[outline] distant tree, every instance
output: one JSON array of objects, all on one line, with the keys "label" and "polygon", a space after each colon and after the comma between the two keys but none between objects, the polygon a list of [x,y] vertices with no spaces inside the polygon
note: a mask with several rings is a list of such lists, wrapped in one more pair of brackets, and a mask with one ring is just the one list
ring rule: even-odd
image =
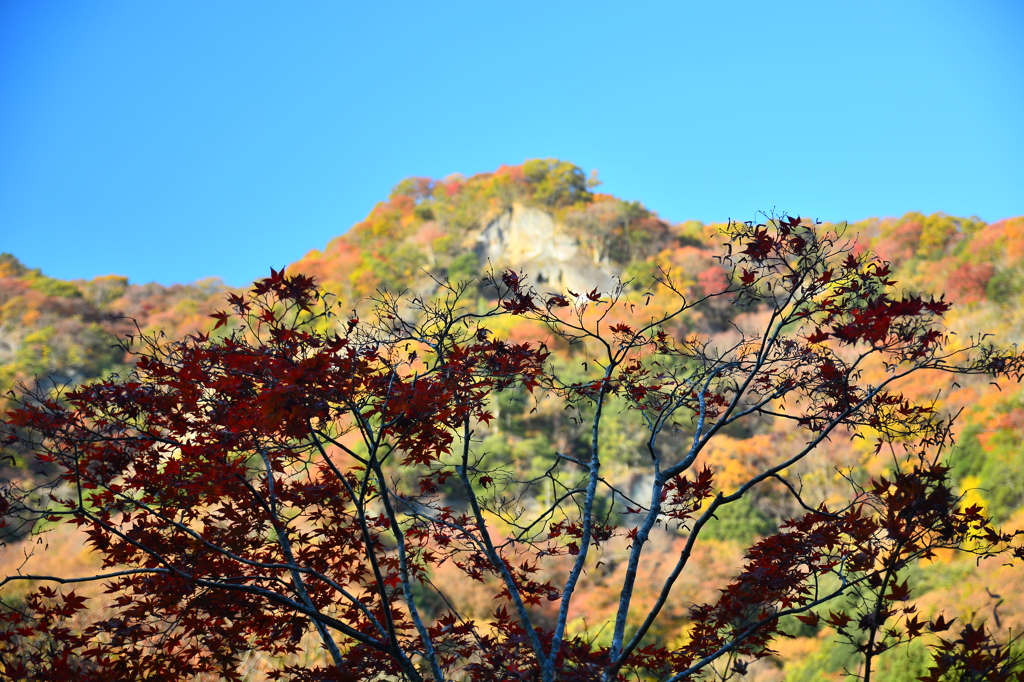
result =
[{"label": "distant tree", "polygon": [[448,280],[453,283],[470,280],[478,276],[479,264],[479,260],[477,256],[474,252],[465,252],[454,258],[448,268]]},{"label": "distant tree", "polygon": [[[305,632],[315,630],[329,658],[326,667],[291,667],[270,676],[298,680],[681,680],[712,672],[722,678],[743,674],[750,661],[767,655],[784,616],[794,616],[811,628],[826,623],[851,640],[863,656],[860,676],[870,682],[875,657],[898,644],[950,628],[951,619],[919,620],[902,569],[944,547],[985,556],[1024,556],[1015,536],[995,530],[978,506],[962,507],[939,457],[950,440],[950,420],[901,394],[899,384],[928,371],[1021,378],[1024,357],[977,340],[950,346],[939,321],[948,303],[895,294],[887,264],[868,254],[856,256],[838,235],[789,217],[760,224],[731,224],[722,261],[730,275],[721,288],[690,301],[666,274],[657,283],[675,299],[668,312],[644,319],[644,295],[631,301],[623,290],[538,294],[514,271],[486,281],[500,295],[491,308],[463,305],[464,285],[447,283],[430,300],[380,293],[372,320],[334,317],[338,308],[307,277],[274,272],[245,295],[229,294],[230,311],[216,313],[218,332],[171,341],[136,335],[124,341],[138,361],[129,373],[56,394],[22,392],[0,428],[6,444],[28,449],[60,474],[41,487],[13,480],[3,483],[0,508],[9,535],[69,522],[81,528],[106,568],[96,575],[9,575],[0,584],[44,583],[23,600],[6,599],[0,621],[0,671],[5,679],[176,680],[211,671],[236,679],[242,655],[253,650],[281,655],[296,651]],[[686,638],[671,645],[648,638],[706,529],[733,504],[747,517],[751,491],[771,480],[783,484],[804,511],[749,548],[743,569],[713,603],[692,605]],[[552,467],[530,480],[518,480],[512,467],[491,466],[476,433],[492,420],[491,395],[510,390],[556,396],[590,431],[587,456],[552,453]],[[840,509],[808,504],[786,472],[827,440],[844,434],[872,438],[875,456],[890,458],[889,472],[874,481],[851,479],[848,503]],[[805,442],[775,455],[733,490],[716,490],[716,470],[697,461],[716,438],[746,421],[771,418],[797,424]],[[644,498],[636,501],[606,483],[600,426],[613,401],[627,406],[646,427],[644,449],[654,472]],[[619,535],[630,543],[609,645],[567,627],[574,596],[599,563],[602,546]],[[965,624],[958,637],[938,642],[932,678],[989,665],[986,679],[1010,679],[1014,658],[982,628]],[[760,329],[739,329],[728,347],[693,335],[675,339],[668,330],[673,320],[720,297],[759,314]],[[584,353],[592,377],[577,382],[556,371],[543,344],[504,342],[487,327],[503,315],[535,320]],[[659,523],[680,527],[687,539],[652,608],[639,610],[634,601],[638,571]],[[486,623],[463,617],[430,578],[441,563],[494,588],[496,607]],[[115,604],[109,617],[76,624],[87,602],[72,591],[49,586],[102,581]]]},{"label": "distant tree", "polygon": [[533,159],[525,162],[521,168],[525,178],[532,187],[532,195],[535,200],[549,207],[568,206],[591,199],[590,188],[587,179],[581,170],[571,163],[552,159]]}]

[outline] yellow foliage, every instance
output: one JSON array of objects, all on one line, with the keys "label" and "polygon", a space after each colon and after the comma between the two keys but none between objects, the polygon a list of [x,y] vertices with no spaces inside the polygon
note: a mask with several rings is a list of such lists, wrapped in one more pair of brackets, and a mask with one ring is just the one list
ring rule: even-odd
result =
[{"label": "yellow foliage", "polygon": [[768,434],[760,434],[742,440],[723,435],[712,440],[708,447],[705,461],[715,468],[715,480],[719,489],[726,493],[731,492],[764,469],[764,464],[772,459],[775,453],[772,436]]},{"label": "yellow foliage", "polygon": [[984,495],[985,491],[980,488],[981,484],[981,479],[977,476],[966,476],[960,482],[960,487],[963,497],[960,505],[965,508],[977,505],[981,507],[983,515],[987,514],[988,502]]}]

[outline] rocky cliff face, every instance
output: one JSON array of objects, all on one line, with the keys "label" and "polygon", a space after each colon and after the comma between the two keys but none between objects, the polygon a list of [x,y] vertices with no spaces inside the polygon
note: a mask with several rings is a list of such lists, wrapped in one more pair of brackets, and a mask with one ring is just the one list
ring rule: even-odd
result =
[{"label": "rocky cliff face", "polygon": [[567,288],[577,292],[588,291],[596,287],[602,291],[610,291],[615,285],[613,274],[607,263],[600,262],[598,254],[594,253],[573,236],[547,212],[515,203],[507,210],[488,222],[477,236],[474,248],[483,268],[489,263],[496,271],[508,268],[527,273],[531,277],[533,285],[541,290],[548,288],[555,291],[561,291]]}]

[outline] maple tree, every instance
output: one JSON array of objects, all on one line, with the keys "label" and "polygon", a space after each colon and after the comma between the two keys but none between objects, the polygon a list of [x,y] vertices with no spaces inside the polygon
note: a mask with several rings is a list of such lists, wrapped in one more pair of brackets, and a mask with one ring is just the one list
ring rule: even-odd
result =
[{"label": "maple tree", "polygon": [[[0,585],[43,583],[21,601],[5,600],[0,618],[0,670],[7,679],[178,680],[209,672],[238,679],[240,659],[251,650],[291,655],[311,629],[328,655],[326,666],[290,666],[271,674],[272,679],[681,680],[711,673],[723,678],[744,674],[750,661],[770,654],[784,617],[834,628],[863,654],[862,679],[870,682],[875,658],[897,645],[951,628],[952,620],[919,618],[903,569],[941,549],[1024,559],[1017,534],[1000,532],[977,505],[962,505],[941,458],[951,439],[951,419],[901,393],[900,384],[928,372],[1022,378],[1024,356],[977,339],[951,341],[940,324],[947,302],[897,293],[887,264],[827,229],[785,216],[762,224],[734,223],[725,232],[727,281],[693,299],[664,272],[655,284],[671,295],[675,306],[645,318],[646,293],[631,290],[537,293],[520,272],[484,278],[496,296],[489,308],[464,305],[465,284],[441,282],[430,299],[380,293],[369,321],[347,315],[306,276],[274,271],[245,295],[231,294],[213,332],[171,341],[139,333],[123,341],[137,362],[127,373],[54,394],[21,392],[0,427],[5,444],[30,450],[55,476],[3,484],[0,509],[9,536],[70,522],[80,528],[103,561],[103,573],[79,576],[10,575]],[[749,547],[742,570],[714,602],[692,605],[685,639],[667,644],[649,636],[679,580],[711,520],[761,485],[784,485],[803,512]],[[490,460],[477,435],[493,420],[492,398],[509,390],[554,397],[590,432],[586,457],[555,452],[551,468],[532,478]],[[871,438],[874,456],[891,460],[887,474],[867,481],[848,473],[849,501],[840,508],[808,503],[788,469],[837,436]],[[785,420],[799,427],[806,440],[728,485],[716,483],[716,468],[702,456],[730,427],[757,419]],[[653,476],[642,500],[614,487],[603,477],[603,417],[616,401],[643,423]],[[577,593],[599,565],[603,547],[619,537],[628,543],[609,643],[568,626]],[[1024,679],[1009,648],[980,627],[966,622],[951,639],[937,639],[933,680],[949,670],[982,671],[977,679]],[[487,325],[509,316],[535,321],[582,357],[592,375],[581,382],[559,372],[544,343],[500,339]],[[634,599],[642,562],[661,525],[677,528],[685,542],[652,607],[640,609]],[[673,330],[673,322],[721,299],[754,312],[728,345]],[[466,618],[430,577],[443,564],[494,590],[495,608],[488,620]],[[72,620],[88,607],[73,585],[99,581],[113,600],[113,615],[82,624]]]}]

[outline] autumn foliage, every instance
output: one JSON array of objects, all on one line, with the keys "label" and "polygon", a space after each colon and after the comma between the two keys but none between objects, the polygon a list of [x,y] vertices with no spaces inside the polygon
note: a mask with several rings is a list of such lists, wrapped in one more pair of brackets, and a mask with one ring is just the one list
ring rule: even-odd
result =
[{"label": "autumn foliage", "polygon": [[[489,306],[467,305],[465,284],[440,282],[433,296],[404,298],[380,292],[369,320],[347,314],[307,276],[274,271],[245,294],[230,294],[212,332],[172,341],[139,333],[123,340],[136,363],[122,374],[56,394],[22,392],[0,428],[5,444],[32,451],[53,477],[10,481],[2,490],[0,508],[8,534],[36,532],[67,522],[83,529],[105,572],[80,576],[9,575],[1,584],[44,583],[0,613],[0,670],[7,679],[178,680],[208,672],[236,678],[243,655],[254,650],[287,657],[312,630],[327,654],[325,666],[284,668],[271,677],[296,680],[674,680],[742,675],[751,661],[771,654],[785,618],[834,629],[860,651],[865,682],[882,652],[936,632],[934,681],[950,670],[977,671],[976,679],[1022,679],[1008,643],[953,613],[925,619],[916,610],[904,571],[943,550],[1024,559],[1018,535],[999,531],[979,506],[961,503],[941,457],[951,443],[951,422],[930,403],[907,397],[902,388],[912,376],[1022,378],[1024,357],[977,338],[952,342],[941,322],[949,302],[898,292],[887,262],[855,248],[834,231],[784,216],[761,224],[729,224],[721,260],[725,281],[694,296],[663,270],[651,290],[537,292],[524,273],[506,272],[483,278],[494,297]],[[802,511],[748,549],[742,570],[712,601],[692,605],[686,637],[669,643],[651,635],[680,578],[708,526],[730,506],[767,484],[784,486]],[[551,467],[535,476],[491,460],[478,435],[494,418],[494,397],[512,391],[557,403],[590,431],[586,457],[553,452]],[[807,504],[789,470],[833,438],[865,438],[888,471],[870,480],[848,475],[845,505]],[[706,455],[730,430],[755,419],[784,420],[800,430],[803,440],[727,486]],[[602,424],[611,406],[625,406],[640,425],[653,474],[641,500],[606,482]],[[618,540],[628,546],[608,641],[569,625],[578,592],[599,568],[604,547]],[[676,528],[685,540],[652,606],[636,606],[639,568],[662,526]],[[671,332],[673,319],[725,302],[756,313],[730,342]],[[489,618],[467,618],[431,578],[443,567],[491,590],[494,600]],[[583,381],[564,371],[545,343],[502,339],[491,327],[508,317],[533,321],[588,368]],[[81,625],[70,621],[87,607],[74,582],[100,582],[113,600],[113,615]],[[566,186],[586,191],[575,175]]]}]

